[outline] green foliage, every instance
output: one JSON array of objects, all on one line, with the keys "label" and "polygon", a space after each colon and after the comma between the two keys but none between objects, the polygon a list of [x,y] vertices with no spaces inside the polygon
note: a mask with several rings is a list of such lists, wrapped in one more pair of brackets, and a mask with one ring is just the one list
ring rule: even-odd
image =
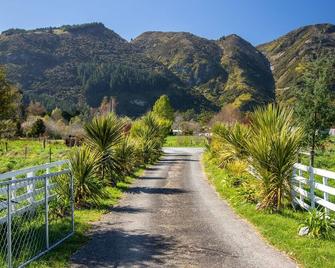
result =
[{"label": "green foliage", "polygon": [[328,215],[323,211],[321,211],[317,209],[313,209],[309,211],[307,216],[303,224],[300,225],[300,227],[307,227],[309,231],[308,236],[315,238],[321,238],[330,239],[335,237],[335,219],[330,216],[326,216]]},{"label": "green foliage", "polygon": [[141,153],[141,157],[145,163],[151,163],[158,159],[161,154],[161,148],[164,143],[166,133],[166,129],[162,128],[157,118],[153,115],[154,114],[150,112],[144,116],[136,121],[134,123],[131,129],[131,137],[135,139],[138,144]]},{"label": "green foliage", "polygon": [[304,69],[304,72],[299,82],[296,86],[296,100],[294,103],[295,111],[296,115],[304,128],[306,143],[314,150],[316,144],[317,144],[327,136],[329,128],[335,123],[335,111],[334,92],[331,91],[332,87],[335,83],[335,77],[334,73],[335,67],[335,61],[325,58],[321,58],[307,64]]},{"label": "green foliage", "polygon": [[173,122],[174,118],[174,112],[169,99],[167,95],[162,95],[155,103],[152,110],[153,114],[163,119]]},{"label": "green foliage", "polygon": [[282,209],[284,200],[290,198],[290,180],[292,173],[292,169],[293,165],[296,161],[297,154],[300,148],[303,131],[296,123],[293,118],[293,112],[281,107],[270,105],[265,108],[258,108],[251,116],[251,139],[247,139],[247,149],[250,156],[248,160],[253,167],[260,176],[262,181],[262,194],[263,198],[260,204],[259,208],[267,208],[271,210],[278,210]]},{"label": "green foliage", "polygon": [[208,143],[206,137],[202,136],[168,136],[164,144],[164,147],[205,147],[207,144]]},{"label": "green foliage", "polygon": [[13,120],[17,119],[17,118],[19,114],[19,107],[21,103],[21,95],[17,88],[15,87],[8,81],[4,68],[0,66],[0,116],[0,120],[9,120],[9,119]]},{"label": "green foliage", "polygon": [[123,130],[125,126],[123,122],[114,115],[110,114],[111,115],[95,117],[90,123],[86,124],[84,128],[86,133],[85,136],[85,141],[90,148],[94,151],[98,153],[100,157],[98,161],[99,168],[99,172],[102,180],[107,180],[115,185],[118,179],[118,174],[120,174],[121,167],[115,153],[115,147],[122,142],[123,134]]},{"label": "green foliage", "polygon": [[217,142],[221,145],[219,152],[219,158],[221,163],[220,166],[224,167],[227,163],[238,160],[245,160],[248,155],[246,144],[248,139],[250,138],[250,129],[242,124],[237,123],[233,125],[218,124],[214,126],[213,131],[215,138],[217,138]]},{"label": "green foliage", "polygon": [[116,159],[117,157],[119,164],[123,167],[120,171],[120,176],[123,180],[128,176],[132,175],[136,167],[140,164],[141,164],[140,160],[138,156],[138,149],[135,144],[137,143],[129,137],[124,137],[121,142],[116,146],[115,151]]},{"label": "green foliage", "polygon": [[15,135],[17,131],[17,127],[14,121],[10,120],[0,120],[0,139],[3,138],[11,138]]},{"label": "green foliage", "polygon": [[105,189],[102,181],[97,178],[97,163],[96,159],[100,158],[98,154],[85,146],[74,149],[69,155],[70,166],[74,181],[75,197],[75,201],[78,206],[82,206],[86,204],[90,201],[97,205],[101,200],[102,198],[106,196]]},{"label": "green foliage", "polygon": [[45,125],[42,119],[37,119],[32,126],[32,128],[29,134],[29,136],[34,137],[38,137],[44,134],[46,129]]},{"label": "green foliage", "polygon": [[285,201],[290,198],[290,180],[292,172],[292,167],[296,160],[297,154],[301,145],[301,141],[303,133],[301,128],[296,123],[293,118],[293,112],[279,106],[269,105],[266,107],[257,109],[250,117],[250,128],[237,123],[231,126],[219,125],[214,128],[214,140],[211,146],[212,155],[219,159],[221,167],[238,160],[246,162],[253,167],[256,174],[261,180],[261,201],[258,205],[259,208],[275,211],[281,210]]},{"label": "green foliage", "polygon": [[8,138],[14,136],[16,131],[15,122],[19,116],[20,110],[19,108],[21,104],[21,95],[19,91],[7,80],[6,75],[4,68],[0,67],[0,138]]}]

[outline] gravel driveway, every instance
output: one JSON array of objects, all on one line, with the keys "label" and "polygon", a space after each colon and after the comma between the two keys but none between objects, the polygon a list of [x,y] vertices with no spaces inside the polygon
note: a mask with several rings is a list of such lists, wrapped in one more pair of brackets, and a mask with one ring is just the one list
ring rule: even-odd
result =
[{"label": "gravel driveway", "polygon": [[118,206],[113,208],[111,213],[105,215],[100,222],[95,223],[91,233],[92,239],[72,257],[72,267],[214,267],[255,267],[274,268],[296,267],[295,263],[287,257],[270,246],[259,237],[250,225],[235,215],[226,203],[218,197],[214,190],[206,180],[199,162],[202,150],[194,148],[166,148],[164,157],[155,165],[150,168],[130,187]]}]

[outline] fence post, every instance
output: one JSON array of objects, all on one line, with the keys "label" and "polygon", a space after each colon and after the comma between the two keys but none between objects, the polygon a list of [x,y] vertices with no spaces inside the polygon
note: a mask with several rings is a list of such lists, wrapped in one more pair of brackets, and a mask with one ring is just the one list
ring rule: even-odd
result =
[{"label": "fence post", "polygon": [[[27,186],[27,193],[30,193],[32,196],[28,198],[28,202],[31,204],[33,204],[34,198],[33,194],[34,190],[34,184],[33,182],[29,182]],[[27,178],[31,178],[34,177],[35,173],[34,175],[34,172],[31,172],[27,173]]]},{"label": "fence post", "polygon": [[11,185],[10,182],[7,186],[7,253],[8,267],[11,268],[12,268],[12,232],[11,227],[12,221],[11,212],[12,214],[11,203]]},{"label": "fence post", "polygon": [[[304,197],[300,192],[299,197],[301,201],[304,201]],[[299,169],[298,172],[298,174],[301,178],[302,174],[302,170]],[[299,181],[299,188],[303,189],[302,183]]]},{"label": "fence post", "polygon": [[[45,178],[45,213],[45,226],[46,244],[46,248],[48,251],[49,247],[49,221],[48,217],[49,207],[48,203],[49,199],[48,186],[49,188],[49,180],[47,176]],[[48,167],[46,170],[46,174],[50,174],[50,170]]]},{"label": "fence post", "polygon": [[74,215],[74,186],[73,175],[71,171],[70,176],[70,183],[71,199],[71,213],[72,211],[71,215],[72,227],[72,232],[76,231],[75,230]]},{"label": "fence post", "polygon": [[293,188],[294,184],[294,180],[293,180],[296,175],[296,169],[294,166],[293,169],[291,183],[291,188],[292,186],[291,190],[292,206],[295,210],[296,205],[295,207],[295,200],[294,202],[295,196],[295,192]]},{"label": "fence post", "polygon": [[[326,192],[324,192],[323,195],[324,200],[327,201],[329,200],[329,194]],[[328,184],[328,178],[326,177],[321,178],[323,179],[323,185],[327,186]],[[327,208],[325,208],[325,211],[326,215],[329,215],[329,209]]]},{"label": "fence post", "polygon": [[[15,200],[16,198],[16,190],[11,189],[11,194],[12,200]],[[16,209],[15,202],[11,207],[12,211],[15,211]],[[12,180],[15,180],[16,178],[17,177],[12,177]]]},{"label": "fence post", "polygon": [[314,169],[311,165],[309,168],[310,177],[309,175],[310,191],[311,207],[313,210],[315,207],[315,192],[314,194],[315,186],[314,173]]}]

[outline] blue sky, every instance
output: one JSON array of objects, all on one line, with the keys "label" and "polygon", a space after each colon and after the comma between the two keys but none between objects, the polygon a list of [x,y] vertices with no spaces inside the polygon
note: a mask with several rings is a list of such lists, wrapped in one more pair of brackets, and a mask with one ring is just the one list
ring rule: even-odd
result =
[{"label": "blue sky", "polygon": [[212,39],[216,39],[224,35],[236,33],[255,45],[272,40],[296,28],[304,25],[327,22],[335,24],[335,0],[220,0],[108,0],[5,0],[1,0],[0,32],[9,28],[18,28],[31,29],[40,27],[57,26],[68,24],[77,24],[91,22],[102,22],[108,27],[127,39],[134,38],[143,32],[151,30],[170,31],[184,31],[191,32],[197,35]]}]

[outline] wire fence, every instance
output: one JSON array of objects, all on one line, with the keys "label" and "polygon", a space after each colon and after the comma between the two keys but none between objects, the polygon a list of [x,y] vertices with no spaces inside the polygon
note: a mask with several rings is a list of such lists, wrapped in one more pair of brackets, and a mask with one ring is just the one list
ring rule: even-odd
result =
[{"label": "wire fence", "polygon": [[73,191],[73,179],[69,169],[67,161],[60,161],[17,171],[0,174],[0,267],[23,267],[44,254],[62,242],[74,233],[74,214]]}]

